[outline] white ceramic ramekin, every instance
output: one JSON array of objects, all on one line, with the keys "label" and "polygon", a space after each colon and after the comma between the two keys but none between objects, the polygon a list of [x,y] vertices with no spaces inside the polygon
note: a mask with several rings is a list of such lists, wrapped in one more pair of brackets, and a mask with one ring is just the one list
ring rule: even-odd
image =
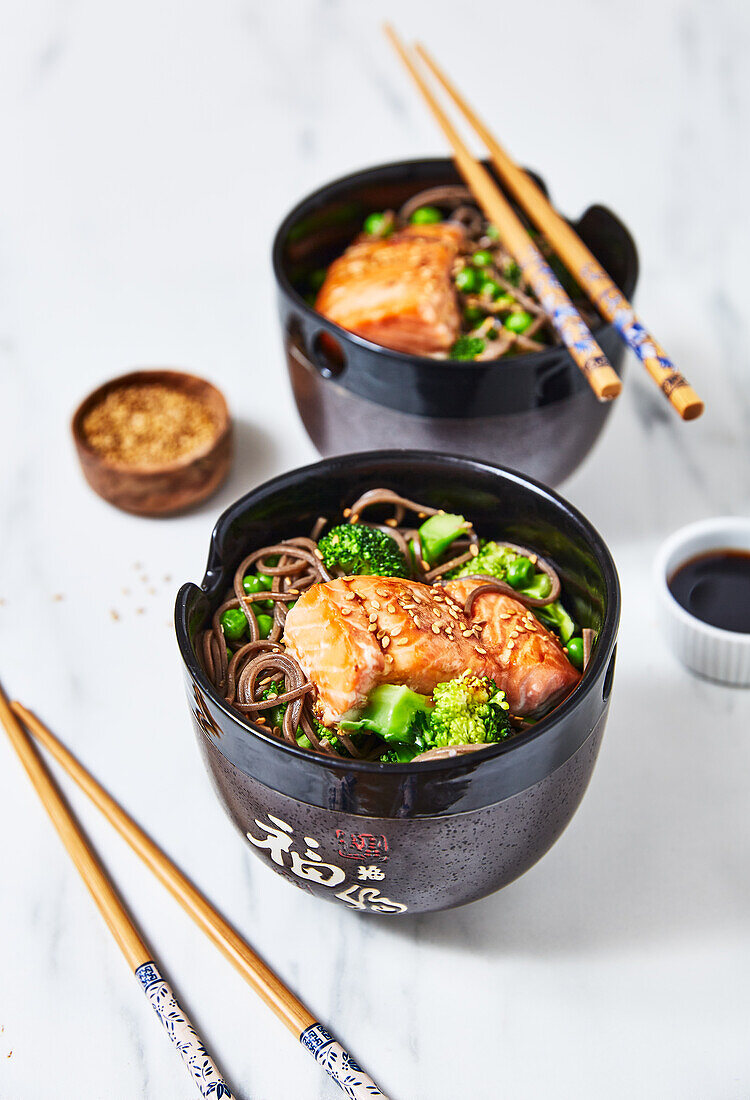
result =
[{"label": "white ceramic ramekin", "polygon": [[713,550],[730,549],[750,550],[750,519],[737,517],[722,517],[697,522],[678,530],[662,544],[655,561],[655,574],[661,623],[676,655],[689,669],[712,679],[734,685],[750,685],[750,635],[714,627],[690,615],[674,598],[668,588],[668,580],[677,568],[693,557]]}]

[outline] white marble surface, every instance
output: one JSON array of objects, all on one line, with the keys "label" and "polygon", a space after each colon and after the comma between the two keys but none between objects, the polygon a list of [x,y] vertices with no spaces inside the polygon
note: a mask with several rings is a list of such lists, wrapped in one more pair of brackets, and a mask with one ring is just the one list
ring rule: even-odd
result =
[{"label": "white marble surface", "polygon": [[[750,508],[747,235],[750,17],[740,0],[633,3],[538,0],[530,26],[519,7],[469,0],[438,15],[434,3],[255,2],[98,4],[90,0],[33,0],[3,7],[0,23],[0,676],[8,689],[35,707],[397,1100],[479,1097],[738,1100],[750,1095],[750,921],[749,848],[750,694],[694,680],[675,663],[656,631],[648,569],[659,539],[685,521]],[[442,143],[377,31],[384,14],[425,37],[523,161],[543,169],[562,208],[574,213],[595,199],[611,204],[632,228],[643,255],[639,306],[710,406],[702,421],[680,426],[634,363],[605,438],[564,491],[608,538],[621,572],[625,601],[611,721],[593,783],[573,824],[548,856],[512,888],[457,912],[379,923],[321,903],[272,876],[235,834],[210,791],[189,727],[170,619],[177,582],[201,577],[213,519],[244,488],[313,457],[287,390],[274,311],[268,252],[274,226],[295,199],[325,179],[369,163],[442,150]],[[4,738],[0,738],[0,1096],[6,1100],[189,1097],[192,1088],[63,851]],[[167,522],[134,519],[109,508],[85,487],[72,452],[67,420],[79,397],[103,378],[141,364],[175,364],[204,373],[224,386],[239,425],[239,455],[229,484],[197,513]],[[215,1057],[243,1100],[331,1098],[336,1089],[76,793],[73,800]]]}]

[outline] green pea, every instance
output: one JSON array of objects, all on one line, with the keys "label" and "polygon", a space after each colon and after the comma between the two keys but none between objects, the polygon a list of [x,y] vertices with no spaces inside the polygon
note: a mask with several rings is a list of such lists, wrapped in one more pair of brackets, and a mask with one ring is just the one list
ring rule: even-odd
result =
[{"label": "green pea", "polygon": [[484,311],[477,306],[467,306],[464,312],[464,318],[467,323],[473,326],[478,325],[484,319],[485,315]]},{"label": "green pea", "polygon": [[262,639],[268,638],[273,626],[273,618],[269,615],[261,614],[256,616],[260,637]]},{"label": "green pea", "polygon": [[519,310],[510,314],[506,319],[503,326],[509,331],[517,334],[521,334],[527,330],[532,323],[533,319],[529,313],[523,310]]},{"label": "green pea", "polygon": [[474,253],[472,257],[472,262],[476,267],[481,268],[489,266],[493,263],[494,259],[491,252],[485,249],[481,249]]},{"label": "green pea", "polygon": [[443,220],[441,211],[436,207],[427,205],[417,209],[411,214],[410,221],[412,224],[419,225],[438,224]]},{"label": "green pea", "polygon": [[484,280],[481,285],[481,293],[483,297],[488,297],[494,300],[502,295],[502,289],[496,280],[490,278]]},{"label": "green pea", "polygon": [[273,584],[273,578],[262,574],[248,574],[243,579],[243,586],[245,593],[249,595],[263,591],[270,591]]},{"label": "green pea", "polygon": [[327,268],[320,268],[311,272],[309,276],[309,285],[313,291],[318,291],[322,286],[327,274]]},{"label": "green pea", "polygon": [[521,589],[530,584],[533,579],[535,571],[534,566],[530,559],[524,556],[519,556],[509,563],[507,568],[506,575],[507,582],[515,589]]},{"label": "green pea", "polygon": [[388,216],[383,212],[374,212],[365,219],[363,226],[365,233],[372,236],[387,236],[392,230]]},{"label": "green pea", "polygon": [[583,669],[583,638],[577,636],[570,639],[567,644],[567,656],[573,666],[580,671]]},{"label": "green pea", "polygon": [[475,269],[466,265],[458,271],[455,277],[455,284],[458,290],[467,293],[474,293],[479,289],[481,277],[479,272]]},{"label": "green pea", "polygon": [[486,229],[486,236],[493,240],[498,240],[500,235],[498,229],[494,224],[490,223]]},{"label": "green pea", "polygon": [[239,641],[244,635],[247,628],[247,621],[244,614],[239,608],[233,609],[229,608],[220,616],[220,621],[225,637],[230,641]]}]

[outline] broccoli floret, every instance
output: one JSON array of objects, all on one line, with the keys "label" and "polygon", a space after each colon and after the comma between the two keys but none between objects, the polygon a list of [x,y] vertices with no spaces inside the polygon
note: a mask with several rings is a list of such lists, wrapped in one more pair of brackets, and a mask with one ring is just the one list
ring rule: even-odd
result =
[{"label": "broccoli floret", "polygon": [[451,573],[451,578],[456,578],[479,574],[506,580],[508,567],[519,556],[516,552],[492,541],[482,543],[478,555]]},{"label": "broccoli floret", "polygon": [[422,746],[407,744],[397,744],[379,757],[380,762],[389,763],[408,763],[412,761],[415,756],[424,751]]},{"label": "broccoli floret", "polygon": [[449,358],[455,360],[474,360],[485,349],[486,345],[485,341],[480,337],[473,337],[462,334],[452,346],[449,352]]},{"label": "broccoli floret", "polygon": [[536,571],[530,558],[494,541],[486,541],[481,544],[478,555],[449,574],[451,579],[479,574],[493,577],[505,582],[526,595],[542,599],[550,592],[551,582],[546,572]]},{"label": "broccoli floret", "polygon": [[[425,697],[419,696],[427,705],[417,709],[411,725],[407,723],[407,736],[399,737],[396,730],[390,738],[388,748],[379,759],[383,762],[408,763],[419,753],[432,749],[458,745],[491,743],[503,740],[512,734],[504,692],[498,689],[491,679],[479,677],[467,671],[457,678],[439,685],[434,690],[431,704]],[[413,696],[407,689],[390,687],[390,691],[404,691]]]},{"label": "broccoli floret", "polygon": [[[531,582],[522,584],[514,583],[518,563],[530,561],[509,548],[501,546],[494,542],[486,542],[481,546],[479,554],[466,564],[451,572],[450,578],[458,578],[477,574],[495,577],[509,583],[524,595],[541,599],[546,598],[551,588],[551,581],[547,573],[540,571],[536,572]],[[556,599],[553,603],[531,610],[535,617],[558,634],[565,645],[576,632],[577,626],[560,601]]]},{"label": "broccoli floret", "polygon": [[349,720],[344,719],[339,724],[340,728],[347,731],[367,730],[376,733],[386,741],[413,745],[422,741],[434,706],[429,698],[414,692],[402,685],[383,684],[375,687],[368,697],[365,708],[357,714],[356,718]]},{"label": "broccoli floret", "polygon": [[350,575],[368,575],[408,577],[407,561],[394,539],[381,530],[361,524],[336,525],[319,540],[318,544],[325,566],[330,570],[339,567]]},{"label": "broccoli floret", "polygon": [[426,747],[435,747],[492,742],[502,740],[512,732],[507,714],[508,708],[504,692],[497,689],[493,680],[465,672],[458,678],[436,686],[433,695],[435,708],[431,716],[426,738],[429,743]]}]

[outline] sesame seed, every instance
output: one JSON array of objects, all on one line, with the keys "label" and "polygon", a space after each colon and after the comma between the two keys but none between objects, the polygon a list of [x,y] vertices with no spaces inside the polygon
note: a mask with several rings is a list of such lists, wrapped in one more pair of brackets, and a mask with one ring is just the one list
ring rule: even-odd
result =
[{"label": "sesame seed", "polygon": [[509,650],[514,648],[515,644],[515,643],[512,639],[507,642],[507,649]]},{"label": "sesame seed", "polygon": [[479,646],[475,647],[477,653],[481,655],[486,655],[487,651],[487,650]]},{"label": "sesame seed", "polygon": [[349,518],[351,523],[357,523],[359,519],[359,515],[350,512]]},{"label": "sesame seed", "polygon": [[386,599],[389,595],[389,591],[384,588],[380,587],[375,589],[379,596]]},{"label": "sesame seed", "polygon": [[322,561],[323,559],[323,555],[317,547],[314,550],[314,554],[318,559]]},{"label": "sesame seed", "polygon": [[376,623],[378,618],[377,614],[376,612],[372,612],[369,616],[369,622],[372,623]]},{"label": "sesame seed", "polygon": [[375,623],[371,623],[368,627],[369,632],[374,633],[378,632],[377,631],[377,626]]},{"label": "sesame seed", "polygon": [[529,559],[532,563],[533,564],[537,564],[538,560],[538,556],[535,554],[529,554]]},{"label": "sesame seed", "polygon": [[395,637],[401,634],[402,630],[402,626],[398,625],[396,628],[391,631],[391,637]]},{"label": "sesame seed", "polygon": [[426,572],[429,570],[429,563],[427,562],[422,558],[420,561],[421,568]]},{"label": "sesame seed", "polygon": [[382,640],[381,638],[383,648],[387,648],[389,646],[391,639],[387,634],[382,636]]},{"label": "sesame seed", "polygon": [[462,630],[462,635],[464,638],[468,638],[472,636],[473,631],[466,629],[468,630]]},{"label": "sesame seed", "polygon": [[345,599],[350,600],[350,601],[355,599],[356,598],[355,593],[350,590],[348,590],[345,594]]},{"label": "sesame seed", "polygon": [[433,633],[435,634],[439,634],[440,632],[440,627],[438,623],[433,623],[431,628]]},{"label": "sesame seed", "polygon": [[387,606],[386,610],[391,614],[395,614],[396,610],[395,606],[393,603],[389,603]]},{"label": "sesame seed", "polygon": [[381,609],[381,605],[377,600],[373,599],[372,599],[370,603],[371,608],[375,610],[379,610]]},{"label": "sesame seed", "polygon": [[345,606],[341,608],[341,614],[345,616],[349,616],[352,612],[352,608],[347,606]]},{"label": "sesame seed", "polygon": [[344,509],[342,515],[343,513],[344,518],[348,518],[351,514],[351,509],[347,507],[347,508]]},{"label": "sesame seed", "polygon": [[422,602],[422,597],[413,592],[412,597],[413,599],[416,604],[421,604]]},{"label": "sesame seed", "polygon": [[390,527],[394,528],[397,526],[397,522],[395,518],[388,518],[390,519],[386,519],[385,524]]},{"label": "sesame seed", "polygon": [[423,625],[421,621],[414,616],[412,616],[413,621],[414,625],[417,629],[422,629]]},{"label": "sesame seed", "polygon": [[474,544],[472,544],[469,549],[469,552],[473,558],[474,557],[478,556],[479,548]]}]

